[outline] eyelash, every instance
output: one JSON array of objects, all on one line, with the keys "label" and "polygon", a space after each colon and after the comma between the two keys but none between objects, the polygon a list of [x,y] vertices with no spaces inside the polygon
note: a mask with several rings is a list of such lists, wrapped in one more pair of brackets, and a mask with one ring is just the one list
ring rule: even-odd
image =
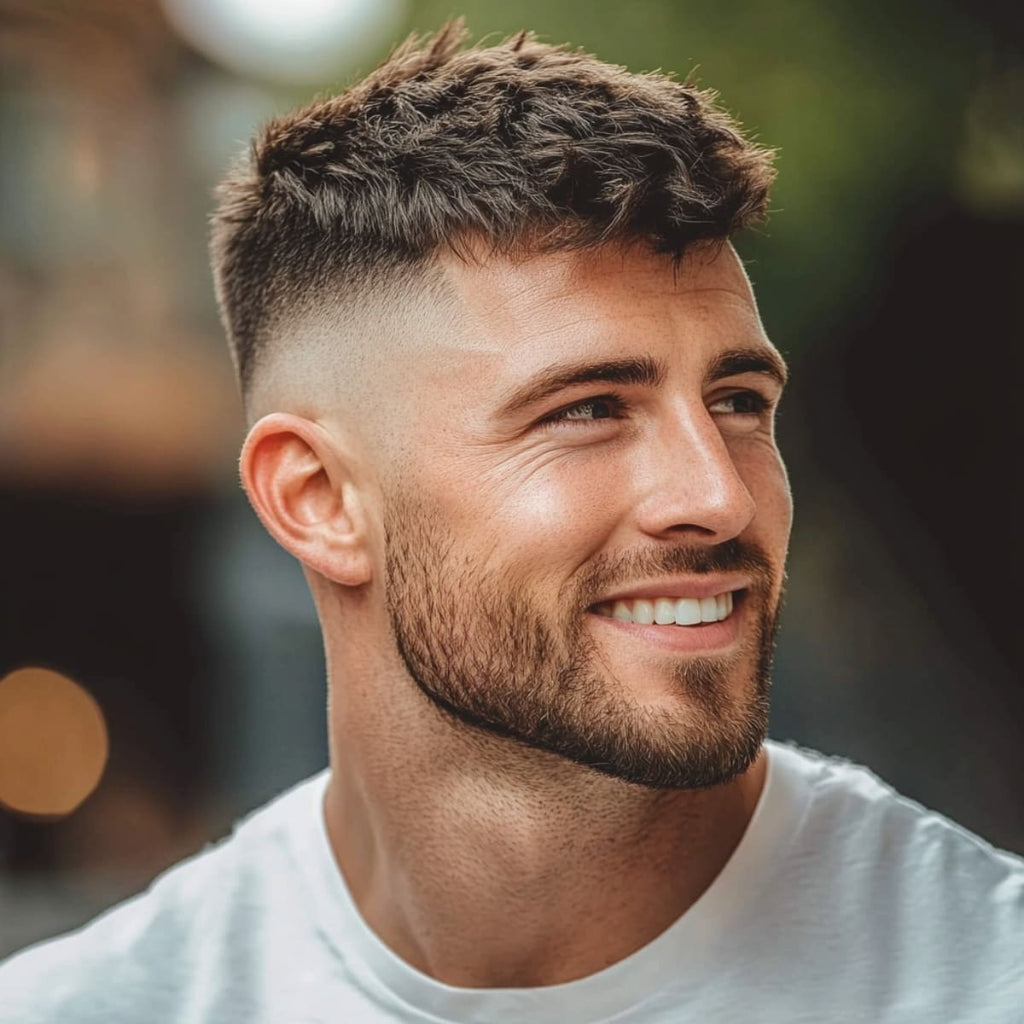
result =
[{"label": "eyelash", "polygon": [[759,416],[771,409],[773,403],[763,395],[755,391],[738,391],[717,400],[720,401],[727,401],[735,399],[742,399],[751,403],[752,408],[745,412],[735,413],[731,415]]},{"label": "eyelash", "polygon": [[[619,395],[612,393],[592,397],[563,408],[549,415],[542,420],[542,425],[557,424],[584,425],[606,420],[623,418],[630,407],[627,402]],[[568,414],[597,404],[607,404],[611,409],[610,415],[588,419],[584,418],[570,419]]]},{"label": "eyelash", "polygon": [[[595,396],[570,405],[551,414],[542,420],[542,425],[567,424],[574,426],[587,425],[604,420],[624,418],[629,409],[629,404],[619,395],[612,393]],[[717,400],[715,403],[739,398],[749,403],[753,407],[744,412],[738,412],[725,415],[752,416],[759,416],[770,410],[773,404],[771,400],[756,391],[747,390],[735,392]],[[570,413],[599,404],[606,404],[611,407],[610,415],[591,418],[569,418]]]}]

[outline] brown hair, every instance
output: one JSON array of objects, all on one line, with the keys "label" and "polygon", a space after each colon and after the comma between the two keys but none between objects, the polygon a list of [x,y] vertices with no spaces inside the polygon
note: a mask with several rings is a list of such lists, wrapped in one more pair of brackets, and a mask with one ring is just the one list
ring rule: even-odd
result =
[{"label": "brown hair", "polygon": [[692,241],[724,237],[764,216],[773,173],[771,152],[741,137],[734,121],[714,105],[714,95],[659,73],[634,74],[567,47],[543,44],[524,32],[495,46],[461,49],[467,31],[456,21],[426,40],[410,38],[370,75],[341,94],[271,121],[254,141],[249,160],[233,170],[219,188],[220,203],[213,220],[212,255],[218,298],[244,391],[279,319],[327,290],[340,296],[424,264],[442,247],[478,237],[495,252],[583,248],[608,242],[639,240],[678,259]]}]

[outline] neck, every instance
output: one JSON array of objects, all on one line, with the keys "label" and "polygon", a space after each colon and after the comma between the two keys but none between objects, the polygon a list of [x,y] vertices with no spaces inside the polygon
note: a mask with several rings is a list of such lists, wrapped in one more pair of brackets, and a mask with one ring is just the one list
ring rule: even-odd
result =
[{"label": "neck", "polygon": [[[332,682],[332,773],[325,804],[329,839],[358,909],[371,928],[401,959],[443,983],[466,987],[526,987],[556,984],[587,976],[631,954],[657,936],[696,901],[724,867],[747,826],[764,784],[764,751],[745,774],[722,786],[700,791],[654,791],[613,779],[549,755],[450,721],[404,679],[376,680],[372,687]],[[359,701],[354,695],[369,692],[375,699]]]}]

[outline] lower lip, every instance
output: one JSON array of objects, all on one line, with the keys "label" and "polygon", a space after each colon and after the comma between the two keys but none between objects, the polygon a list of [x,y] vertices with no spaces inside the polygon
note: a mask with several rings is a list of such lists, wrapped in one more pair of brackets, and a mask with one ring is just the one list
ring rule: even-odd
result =
[{"label": "lower lip", "polygon": [[630,637],[639,642],[671,651],[698,653],[720,651],[733,645],[738,640],[740,607],[737,605],[726,619],[715,622],[689,626],[665,625],[645,625],[625,622],[611,617],[590,613],[592,619],[625,637]]}]

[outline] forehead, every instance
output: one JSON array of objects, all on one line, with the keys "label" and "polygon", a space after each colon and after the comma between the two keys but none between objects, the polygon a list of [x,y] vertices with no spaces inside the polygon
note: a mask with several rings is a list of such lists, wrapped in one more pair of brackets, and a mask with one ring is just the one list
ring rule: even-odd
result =
[{"label": "forehead", "polygon": [[644,353],[698,363],[714,358],[720,350],[742,346],[771,346],[763,332],[750,284],[737,255],[729,244],[699,247],[679,262],[640,248],[609,247],[583,252],[547,254],[524,259],[486,258],[474,263],[447,256],[440,264],[451,300],[454,328],[431,336],[426,349],[435,368],[450,374],[468,366],[478,387],[498,378],[527,374],[556,358],[610,358]]}]

